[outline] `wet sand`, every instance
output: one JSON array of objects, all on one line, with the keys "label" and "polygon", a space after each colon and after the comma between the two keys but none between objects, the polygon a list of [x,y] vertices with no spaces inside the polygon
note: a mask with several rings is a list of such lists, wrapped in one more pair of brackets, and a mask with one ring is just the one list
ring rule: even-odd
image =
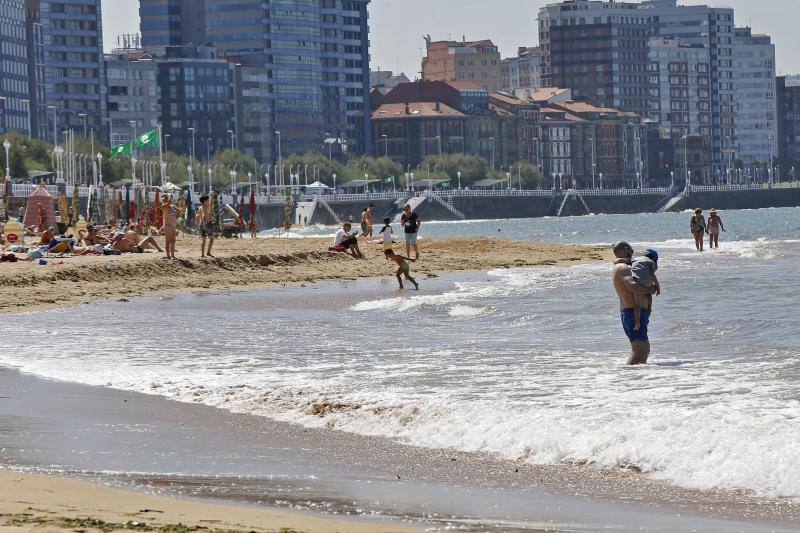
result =
[{"label": "wet sand", "polygon": [[[636,472],[576,465],[537,466],[476,454],[406,446],[382,438],[360,436],[324,429],[308,429],[255,416],[231,413],[200,405],[173,402],[160,397],[44,380],[0,368],[0,434],[3,462],[12,470],[75,477],[166,495],[212,499],[232,504],[321,512],[333,515],[366,518],[380,516],[437,530],[452,525],[471,531],[538,531],[543,530],[688,531],[796,531],[800,524],[800,506],[792,502],[759,500],[742,493],[691,491],[652,480]],[[91,485],[71,486],[41,479],[33,484],[54,491],[52,500],[31,500],[30,507],[58,515],[64,513],[68,498],[59,496],[61,490],[84,495]],[[18,513],[21,506],[0,494],[0,513]],[[75,504],[68,508],[74,516],[89,516],[98,508]],[[170,499],[152,503],[157,509],[178,504]],[[301,531],[327,531],[307,525]],[[234,506],[226,516],[239,516]]]},{"label": "wet sand", "polygon": [[[226,290],[252,287],[310,283],[328,280],[350,280],[369,277],[393,277],[395,270],[377,245],[360,244],[367,259],[359,260],[344,254],[329,252],[330,239],[218,239],[213,247],[215,258],[200,258],[200,239],[183,237],[177,243],[177,260],[168,260],[155,251],[142,254],[49,258],[47,266],[34,262],[0,263],[0,286],[13,288],[0,299],[0,314],[67,307],[89,302],[200,290]],[[530,243],[505,239],[470,238],[420,240],[421,259],[412,265],[412,274],[422,277],[450,272],[491,270],[496,268],[565,265],[610,259],[610,251],[596,247]],[[399,245],[398,253],[405,254],[404,245]]]}]

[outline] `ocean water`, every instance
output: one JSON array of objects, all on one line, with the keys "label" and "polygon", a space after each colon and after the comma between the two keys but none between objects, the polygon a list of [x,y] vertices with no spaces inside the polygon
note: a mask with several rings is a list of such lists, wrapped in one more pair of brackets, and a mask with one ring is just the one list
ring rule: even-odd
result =
[{"label": "ocean water", "polygon": [[[688,234],[688,214],[644,215],[424,224],[424,237],[498,235],[549,242],[608,243],[625,237],[639,249],[655,246],[661,255],[659,277],[665,292],[655,299],[651,330],[653,355],[647,367],[624,367],[628,346],[622,332],[608,264],[509,270],[422,280],[422,292],[397,292],[388,267],[386,279],[214,295],[192,295],[85,306],[75,309],[3,317],[6,338],[29,338],[30,331],[39,331],[36,340],[12,350],[0,350],[0,364],[45,377],[149,393],[305,425],[386,437],[418,446],[477,451],[541,464],[580,463],[640,469],[652,477],[694,489],[744,489],[760,496],[800,499],[800,329],[797,325],[799,290],[795,274],[800,256],[800,208],[721,213],[726,227],[720,251],[697,253]],[[330,228],[313,228],[303,233],[328,235]]]}]

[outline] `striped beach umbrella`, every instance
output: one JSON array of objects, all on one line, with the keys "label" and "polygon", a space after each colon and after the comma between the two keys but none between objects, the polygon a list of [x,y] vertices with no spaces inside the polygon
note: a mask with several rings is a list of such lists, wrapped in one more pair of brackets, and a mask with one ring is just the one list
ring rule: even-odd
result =
[{"label": "striped beach umbrella", "polygon": [[151,225],[152,215],[150,199],[150,194],[149,190],[145,187],[143,187],[143,193],[144,205],[143,209],[141,213],[141,218],[144,225],[145,231],[148,235]]},{"label": "striped beach umbrella", "polygon": [[70,226],[74,226],[78,222],[80,214],[79,193],[79,188],[76,184],[74,187],[73,185],[72,204],[72,216],[70,220]]},{"label": "striped beach umbrella", "polygon": [[211,214],[212,218],[213,232],[216,233],[221,233],[221,212],[220,214],[221,207],[219,199],[216,191],[212,191],[210,200],[212,213]]},{"label": "striped beach umbrella", "polygon": [[292,203],[291,192],[287,188],[286,193],[284,209],[284,228],[287,233],[291,229],[292,223],[291,225]]},{"label": "striped beach umbrella", "polygon": [[161,208],[160,197],[160,189],[157,187],[155,190],[154,209],[153,213],[151,217],[151,221],[157,229],[163,227],[163,213]]},{"label": "striped beach umbrella", "polygon": [[[126,186],[125,189],[125,197],[124,204],[121,204],[120,208],[124,207],[124,212],[120,212],[120,220],[123,220],[124,217],[128,217],[128,221],[130,224],[130,206],[131,202],[130,199],[130,188]],[[120,193],[121,195],[121,190]]]}]

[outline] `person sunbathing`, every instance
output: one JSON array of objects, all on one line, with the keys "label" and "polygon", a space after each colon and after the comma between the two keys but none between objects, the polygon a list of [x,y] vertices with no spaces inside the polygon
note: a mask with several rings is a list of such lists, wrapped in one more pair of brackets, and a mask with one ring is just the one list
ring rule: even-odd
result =
[{"label": "person sunbathing", "polygon": [[153,248],[160,252],[164,251],[158,244],[153,236],[147,236],[144,240],[140,239],[140,235],[137,230],[137,226],[133,224],[130,224],[126,233],[125,237],[132,246],[141,248],[142,251]]},{"label": "person sunbathing", "polygon": [[99,233],[94,225],[90,224],[84,232],[82,232],[82,238],[83,244],[87,247],[97,245],[103,246],[109,244],[109,240],[101,235]]}]

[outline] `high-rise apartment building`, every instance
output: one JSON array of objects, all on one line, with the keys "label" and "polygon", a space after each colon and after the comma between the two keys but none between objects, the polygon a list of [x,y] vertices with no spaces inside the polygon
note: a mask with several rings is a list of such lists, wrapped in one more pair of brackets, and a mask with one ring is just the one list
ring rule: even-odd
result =
[{"label": "high-rise apartment building", "polygon": [[787,170],[794,180],[800,172],[800,85],[791,85],[792,81],[789,77],[777,79],[777,86],[779,105],[778,112],[779,126],[779,151],[785,176]]},{"label": "high-rise apartment building", "polygon": [[17,130],[29,135],[31,130],[31,124],[29,119],[30,101],[30,81],[28,61],[28,51],[26,21],[26,4],[20,0],[0,0],[0,66],[2,73],[0,80],[0,133],[12,130]]},{"label": "high-rise apartment building", "polygon": [[157,78],[158,68],[156,63],[150,55],[140,50],[119,49],[105,55],[108,82],[109,142],[116,144],[133,139],[135,134],[153,130],[158,126],[160,110]]},{"label": "high-rise apartment building", "polygon": [[505,59],[501,61],[502,90],[513,94],[519,90],[530,92],[542,87],[541,73],[541,60],[539,47],[522,47],[518,49],[517,56]]},{"label": "high-rise apartment building", "polygon": [[169,151],[193,155],[198,161],[212,158],[214,153],[230,147],[231,131],[236,132],[236,119],[234,89],[234,64],[216,57],[216,51],[209,47],[167,47],[167,56],[159,60],[157,77],[160,94],[162,126],[164,135],[169,137]]},{"label": "high-rise apartment building", "polygon": [[104,119],[107,115],[107,89],[103,51],[101,0],[41,0],[41,17],[45,47],[45,86],[48,104],[56,108],[58,129],[72,127],[82,134],[85,127],[88,136],[89,129],[93,130],[95,135],[104,136]]},{"label": "high-rise apartment building", "polygon": [[[270,139],[273,154],[278,152],[278,139],[285,143],[283,153],[322,150],[325,137],[343,139],[348,150],[357,153],[372,153],[370,124],[369,77],[368,0],[273,0],[269,2],[243,3],[239,0],[205,0],[205,38],[230,60],[252,67],[266,69],[271,90],[272,114],[270,129],[259,133]],[[280,138],[274,131],[281,131]]]},{"label": "high-rise apartment building", "polygon": [[201,45],[205,43],[205,0],[140,0],[140,6],[139,11],[141,23],[142,46],[152,53],[164,54],[167,46]]},{"label": "high-rise apartment building", "polygon": [[738,106],[736,125],[736,136],[738,143],[738,158],[747,163],[769,161],[778,156],[778,129],[775,60],[775,48],[768,35],[753,35],[750,27],[735,29],[735,59],[736,75],[734,83],[736,102]]},{"label": "high-rise apartment building", "polygon": [[45,74],[45,58],[44,35],[41,19],[41,0],[26,0],[26,22],[27,42],[28,70],[30,85],[30,94],[28,107],[30,111],[31,136],[40,139],[52,139],[51,134],[53,124],[47,112],[47,100]]},{"label": "high-rise apartment building", "polygon": [[542,60],[542,80],[544,85],[572,88],[576,99],[583,99],[600,106],[612,106],[644,115],[648,114],[650,99],[648,68],[650,64],[649,41],[655,36],[677,39],[688,45],[703,46],[709,50],[709,76],[711,96],[711,141],[714,164],[718,169],[727,164],[725,153],[736,149],[736,121],[734,47],[734,11],[730,8],[716,8],[703,5],[679,6],[676,0],[648,0],[641,2],[623,2],[596,0],[566,0],[542,7],[538,21]]},{"label": "high-rise apartment building", "polygon": [[237,148],[244,153],[263,163],[275,160],[271,141],[273,128],[272,95],[269,71],[264,67],[237,64],[235,69],[234,76],[235,89],[234,93],[236,101]]},{"label": "high-rise apartment building", "polygon": [[422,61],[422,76],[424,81],[444,81],[471,82],[476,84],[488,91],[497,91],[502,89],[501,57],[498,49],[491,40],[485,40],[470,42],[464,40],[460,41],[432,41],[428,35],[426,41],[426,55]]},{"label": "high-rise apartment building", "polygon": [[676,38],[653,37],[648,43],[650,60],[649,71],[649,109],[646,116],[660,124],[665,137],[678,139],[687,134],[703,135],[710,138],[712,133],[710,67],[710,56],[708,48],[698,45],[689,45]]}]

